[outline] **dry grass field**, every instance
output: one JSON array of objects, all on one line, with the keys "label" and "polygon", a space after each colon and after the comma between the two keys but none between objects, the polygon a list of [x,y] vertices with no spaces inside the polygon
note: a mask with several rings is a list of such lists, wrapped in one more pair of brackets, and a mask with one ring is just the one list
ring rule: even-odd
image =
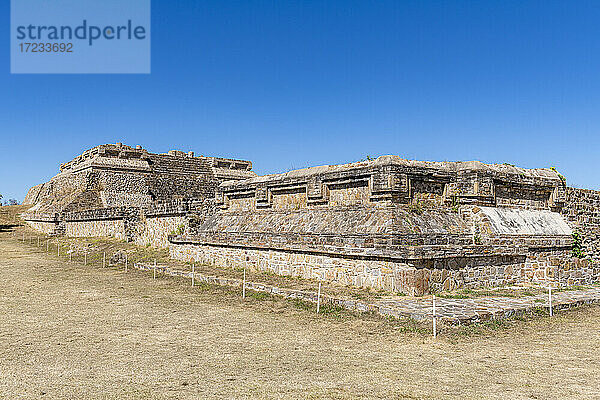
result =
[{"label": "dry grass field", "polygon": [[147,273],[71,263],[29,245],[20,243],[5,231],[0,236],[0,399],[356,399],[600,399],[600,307],[590,307],[562,313],[552,319],[544,316],[490,326],[449,329],[435,341],[421,326],[340,312],[316,315],[311,307],[272,297],[252,296],[243,301],[235,290],[209,286],[191,288],[188,281],[160,276],[156,281]]}]

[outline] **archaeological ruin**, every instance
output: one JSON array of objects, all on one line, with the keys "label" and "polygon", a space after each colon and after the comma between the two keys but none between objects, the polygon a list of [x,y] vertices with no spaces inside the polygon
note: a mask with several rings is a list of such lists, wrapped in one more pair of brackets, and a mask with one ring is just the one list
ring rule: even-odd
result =
[{"label": "archaeological ruin", "polygon": [[553,169],[524,169],[506,164],[487,165],[480,162],[427,162],[406,160],[394,155],[347,164],[315,167],[257,177],[250,161],[201,156],[179,151],[157,154],[118,143],[98,146],[60,166],[60,173],[47,182],[30,189],[24,202],[31,207],[23,216],[31,227],[49,234],[76,237],[110,236],[144,245],[167,247],[174,259],[212,264],[224,268],[241,267],[310,279],[322,279],[346,285],[378,288],[417,296],[444,290],[549,282],[562,286],[586,284],[600,280],[600,192],[568,187],[565,178]]}]

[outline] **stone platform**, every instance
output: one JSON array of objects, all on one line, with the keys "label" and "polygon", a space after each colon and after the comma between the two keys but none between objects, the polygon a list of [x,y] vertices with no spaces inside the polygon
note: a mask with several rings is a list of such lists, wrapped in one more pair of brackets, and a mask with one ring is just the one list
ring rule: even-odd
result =
[{"label": "stone platform", "polygon": [[[436,297],[436,314],[440,320],[453,324],[465,324],[493,319],[501,319],[531,313],[541,308],[548,308],[548,293],[516,298],[508,297],[484,297],[468,299],[452,299]],[[322,292],[321,299],[322,304],[333,304],[352,311],[367,312],[374,312],[383,316],[388,316],[398,318],[410,318],[421,321],[433,319],[432,296],[416,297],[395,296],[373,301],[366,301],[333,297]],[[587,304],[600,303],[600,287],[592,287],[588,289],[559,291],[552,293],[552,304],[553,310],[563,310]],[[316,303],[317,299],[317,292],[297,290],[254,282],[246,282],[246,289]],[[193,276],[196,282],[241,288],[243,284],[242,279],[236,279],[205,275],[197,273]],[[135,263],[134,268],[145,270],[151,270],[155,269],[160,273],[192,279],[192,273],[162,265],[141,264]]]},{"label": "stone platform", "polygon": [[22,216],[32,228],[52,235],[74,237],[112,237],[141,245],[168,248],[171,258],[181,261],[322,281],[337,285],[374,289],[414,297],[449,291],[527,285],[548,285],[563,288],[600,283],[600,192],[567,187],[566,178],[551,168],[525,169],[506,164],[485,164],[477,161],[439,162],[407,160],[393,154],[339,165],[326,165],[261,176],[254,174],[251,161],[199,156],[179,151],[157,154],[118,143],[95,146],[59,168],[61,172],[49,181],[31,188],[24,203],[31,206]]},{"label": "stone platform", "polygon": [[[538,309],[549,307],[548,294],[526,296],[518,298],[504,297],[485,297],[469,299],[458,299],[436,298],[436,314],[440,319],[452,323],[465,323],[505,318],[530,313]],[[423,298],[411,298],[396,300],[385,300],[378,302],[380,314],[400,317],[404,316],[419,320],[432,319],[432,297],[428,296]],[[587,304],[600,303],[600,288],[589,288],[589,289],[552,292],[552,310],[563,310]]]}]

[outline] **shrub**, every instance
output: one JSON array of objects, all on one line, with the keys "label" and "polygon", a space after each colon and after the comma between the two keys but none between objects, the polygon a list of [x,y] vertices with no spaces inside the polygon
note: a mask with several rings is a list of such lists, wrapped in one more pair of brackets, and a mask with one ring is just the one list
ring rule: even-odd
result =
[{"label": "shrub", "polygon": [[572,253],[573,257],[580,258],[584,258],[585,256],[583,244],[583,238],[581,234],[576,231],[572,233],[573,242],[572,251]]}]

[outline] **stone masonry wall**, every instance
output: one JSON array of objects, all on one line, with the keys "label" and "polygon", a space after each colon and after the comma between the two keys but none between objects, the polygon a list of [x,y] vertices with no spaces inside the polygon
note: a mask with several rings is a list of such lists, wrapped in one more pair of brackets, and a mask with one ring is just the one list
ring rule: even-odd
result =
[{"label": "stone masonry wall", "polygon": [[[132,241],[141,245],[148,245],[159,248],[168,247],[168,238],[169,234],[182,233],[189,228],[190,221],[198,223],[202,220],[202,216],[214,212],[214,201],[210,199],[188,199],[186,200],[176,200],[160,203],[156,202],[147,208],[127,207],[102,208],[91,210],[67,213],[63,216],[66,223],[66,235],[76,237],[96,237],[105,236]],[[194,213],[194,217],[190,217],[190,213]]]},{"label": "stone masonry wall", "polygon": [[112,237],[123,240],[126,238],[124,219],[120,219],[116,220],[102,220],[66,222],[66,235],[70,237]]},{"label": "stone masonry wall", "polygon": [[170,237],[172,256],[183,259],[192,258],[200,262],[242,265],[271,272],[311,278],[318,277],[336,282],[419,294],[456,288],[551,282],[561,285],[590,283],[600,278],[598,268],[591,262],[572,257],[571,230],[559,213],[566,201],[565,184],[557,172],[547,169],[527,170],[505,165],[485,165],[477,162],[457,163],[435,163],[406,161],[393,156],[384,156],[375,160],[343,165],[316,167],[222,184],[217,191],[217,203],[222,209],[188,232],[189,237]]},{"label": "stone masonry wall", "polygon": [[57,227],[57,223],[53,222],[37,221],[26,221],[27,224],[33,229],[48,235],[50,235],[54,234]]},{"label": "stone masonry wall", "polygon": [[139,224],[138,234],[135,239],[136,243],[142,245],[148,245],[159,248],[165,248],[169,246],[168,236],[174,234],[181,234],[197,224],[203,222],[206,217],[215,212],[214,199],[178,199],[165,202],[156,202],[150,207],[143,210],[143,216]]},{"label": "stone masonry wall", "polygon": [[567,200],[564,207],[561,212],[575,231],[582,235],[585,255],[596,263],[600,263],[600,191],[572,188],[568,188],[567,193]]},{"label": "stone masonry wall", "polygon": [[589,260],[582,260],[571,257],[568,251],[545,251],[534,253],[528,256],[505,256],[477,257],[456,262],[457,268],[416,268],[409,263],[377,260],[360,259],[297,251],[283,251],[242,247],[178,243],[174,241],[170,247],[170,253],[172,258],[187,262],[191,261],[231,268],[242,268],[308,279],[321,279],[341,284],[399,292],[411,295],[421,295],[434,292],[464,288],[481,288],[520,284],[553,282],[561,287],[588,284],[600,280],[600,267]]},{"label": "stone masonry wall", "polygon": [[241,268],[246,267],[253,270],[309,279],[322,279],[337,282],[344,285],[352,285],[360,287],[369,287],[393,291],[408,292],[415,286],[414,279],[416,269],[401,263],[365,260],[353,260],[336,257],[298,252],[285,252],[281,251],[201,245],[183,244],[173,244],[170,248],[172,258],[184,261],[192,261],[229,268]]},{"label": "stone masonry wall", "polygon": [[59,226],[60,218],[58,214],[52,213],[46,213],[37,212],[29,214],[29,219],[24,220],[31,228],[49,235],[53,235],[57,233]]},{"label": "stone masonry wall", "polygon": [[118,239],[126,240],[130,241],[137,237],[141,222],[141,209],[134,207],[115,207],[67,213],[64,215],[65,224],[65,235],[75,237],[114,237]]},{"label": "stone masonry wall", "polygon": [[564,200],[564,184],[557,172],[550,169],[525,169],[499,164],[490,165],[477,162],[426,162],[406,160],[396,156],[383,156],[375,159],[348,164],[313,167],[280,174],[268,175],[237,181],[226,182],[220,185],[216,195],[217,201],[224,209],[239,210],[268,209],[297,209],[320,205],[338,206],[404,204],[424,202],[434,205],[464,205],[471,204],[515,207],[534,210],[560,207]]},{"label": "stone masonry wall", "polygon": [[149,245],[156,248],[165,248],[169,247],[169,243],[168,239],[169,235],[176,233],[179,229],[188,230],[188,221],[185,215],[179,215],[177,216],[171,216],[149,217],[146,218],[140,235],[136,238],[135,243],[144,246]]},{"label": "stone masonry wall", "polygon": [[[600,192],[568,188],[558,173],[548,169],[527,170],[506,165],[487,165],[476,162],[441,163],[410,161],[391,156],[344,165],[316,167],[259,177],[253,175],[250,162],[205,157],[173,151],[168,154],[153,154],[117,144],[94,148],[61,167],[61,174],[49,182],[31,189],[27,199],[34,205],[27,221],[33,227],[55,233],[62,228],[68,236],[109,236],[155,247],[169,247],[173,258],[235,268],[245,267],[261,271],[419,295],[449,289],[487,287],[527,283],[553,283],[561,286],[585,284],[600,280]],[[572,230],[583,235],[586,258],[574,258],[572,251]],[[55,215],[54,219],[44,218],[43,211]]]},{"label": "stone masonry wall", "polygon": [[167,201],[194,198],[199,199],[214,198],[216,188],[222,181],[245,179],[256,176],[249,161],[199,156],[195,156],[193,152],[170,151],[164,154],[153,154],[139,146],[135,148],[118,143],[96,146],[70,161],[61,165],[60,172],[48,182],[31,188],[23,204],[32,205],[30,212],[72,212],[114,207],[149,207],[156,201]]}]

